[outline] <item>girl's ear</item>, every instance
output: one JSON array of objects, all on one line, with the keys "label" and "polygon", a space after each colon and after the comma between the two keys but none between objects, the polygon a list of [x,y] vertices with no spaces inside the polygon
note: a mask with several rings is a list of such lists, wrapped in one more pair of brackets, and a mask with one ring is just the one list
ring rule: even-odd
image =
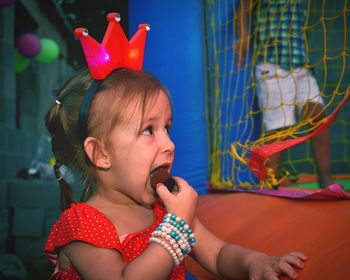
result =
[{"label": "girl's ear", "polygon": [[103,169],[109,169],[111,166],[111,162],[110,162],[108,153],[106,149],[105,145],[102,140],[90,136],[85,139],[84,144],[84,149],[91,162],[98,168]]}]

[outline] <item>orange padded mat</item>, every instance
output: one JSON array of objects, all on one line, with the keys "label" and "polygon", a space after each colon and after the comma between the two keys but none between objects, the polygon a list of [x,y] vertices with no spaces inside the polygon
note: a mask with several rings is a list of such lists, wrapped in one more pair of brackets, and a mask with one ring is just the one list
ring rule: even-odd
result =
[{"label": "orange padded mat", "polygon": [[[321,201],[303,200],[296,200],[256,194],[240,193],[231,193],[229,194],[208,194],[199,196],[198,215],[199,219],[214,233],[227,241],[275,255],[280,255],[286,252],[297,250],[304,252],[309,257],[303,270],[298,271],[299,275],[298,279],[311,280],[350,279],[350,200]],[[186,262],[187,270],[200,280],[220,279],[206,271],[191,259],[187,258]],[[285,277],[280,279],[289,279]]]}]

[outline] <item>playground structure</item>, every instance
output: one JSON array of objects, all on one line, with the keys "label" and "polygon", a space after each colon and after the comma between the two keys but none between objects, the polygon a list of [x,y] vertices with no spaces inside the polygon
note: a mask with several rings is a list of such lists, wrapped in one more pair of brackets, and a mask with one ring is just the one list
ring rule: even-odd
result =
[{"label": "playground structure", "polygon": [[[271,188],[271,175],[265,167],[266,162],[271,154],[292,147],[285,152],[282,176],[296,180],[301,173],[316,174],[316,169],[310,143],[305,141],[329,125],[332,147],[331,170],[333,175],[340,175],[349,174],[350,167],[349,136],[349,109],[350,104],[346,102],[349,97],[349,35],[348,24],[350,12],[347,1],[312,0],[306,1],[307,15],[307,20],[303,30],[306,40],[306,54],[307,60],[306,67],[315,74],[325,105],[326,112],[329,117],[310,127],[311,119],[300,120],[296,125],[273,136],[265,132],[261,122],[261,110],[257,104],[256,91],[256,85],[253,68],[259,52],[253,39],[257,30],[251,29],[251,41],[250,51],[244,58],[242,65],[238,65],[233,45],[238,36],[235,34],[234,19],[237,15],[237,5],[242,4],[243,0],[222,2],[205,1],[205,12],[207,55],[209,86],[207,100],[209,120],[210,162],[210,188],[221,190],[231,190],[237,187],[246,188],[252,188],[263,185]],[[270,146],[265,144],[274,138],[283,140]],[[252,25],[252,15],[246,20]],[[290,33],[290,37],[297,35]]]},{"label": "playground structure", "polygon": [[[261,121],[261,112],[257,105],[255,84],[253,72],[254,46],[245,58],[244,63],[240,68],[237,64],[233,46],[235,38],[233,20],[236,12],[235,8],[241,0],[235,1],[205,1],[205,13],[207,53],[207,72],[209,89],[206,97],[209,123],[210,169],[210,191],[216,192],[199,197],[198,217],[212,231],[225,240],[262,251],[274,255],[279,255],[291,250],[302,250],[309,258],[304,269],[298,272],[298,279],[342,279],[350,274],[347,263],[350,256],[349,245],[349,193],[340,189],[319,190],[315,176],[316,170],[310,144],[307,140],[314,134],[328,126],[330,130],[332,149],[331,167],[333,176],[345,189],[349,190],[350,155],[348,146],[349,132],[349,62],[349,9],[347,1],[311,0],[307,1],[308,20],[304,30],[307,36],[307,54],[309,58],[307,65],[315,74],[323,97],[328,118],[323,120],[310,130],[308,123],[300,121],[297,125],[279,135],[284,140],[279,143],[263,147],[269,136],[264,133]],[[294,187],[282,188],[278,190],[260,189],[262,181],[269,186],[269,179],[265,166],[268,156],[275,151],[287,148],[283,165],[285,179],[282,183],[298,182]],[[188,259],[186,264],[189,271],[198,279],[220,279],[196,264],[192,259]]]}]

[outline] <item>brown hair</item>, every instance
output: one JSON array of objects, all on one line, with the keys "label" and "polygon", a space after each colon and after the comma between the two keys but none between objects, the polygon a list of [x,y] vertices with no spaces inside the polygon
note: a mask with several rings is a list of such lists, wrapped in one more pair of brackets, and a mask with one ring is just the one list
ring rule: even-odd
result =
[{"label": "brown hair", "polygon": [[[73,170],[85,175],[84,181],[83,194],[80,201],[86,201],[92,193],[92,187],[95,177],[95,168],[85,153],[82,142],[80,140],[78,130],[78,122],[80,105],[92,81],[89,71],[86,70],[79,73],[67,82],[59,92],[57,99],[61,104],[54,103],[47,113],[45,118],[46,126],[51,136],[52,149],[58,163],[55,166],[55,173],[61,188],[61,205],[63,209],[67,208],[73,201],[71,189],[59,171],[59,166],[62,164]],[[112,129],[121,119],[125,118],[125,112],[129,108],[135,109],[141,108],[141,121],[142,121],[150,99],[162,90],[167,94],[167,91],[157,78],[149,73],[127,69],[116,69],[101,84],[94,97],[89,111],[87,135],[102,139],[108,146],[109,140],[109,133]]]}]

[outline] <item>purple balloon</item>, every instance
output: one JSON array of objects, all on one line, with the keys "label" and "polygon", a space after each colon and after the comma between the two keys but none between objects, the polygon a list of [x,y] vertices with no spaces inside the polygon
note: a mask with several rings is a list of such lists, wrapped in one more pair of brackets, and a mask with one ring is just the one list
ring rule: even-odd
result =
[{"label": "purple balloon", "polygon": [[17,48],[18,50],[23,56],[32,58],[39,54],[41,47],[40,38],[36,35],[31,33],[27,33],[22,35],[17,38]]},{"label": "purple balloon", "polygon": [[15,0],[0,0],[0,9],[8,7],[14,4]]}]

